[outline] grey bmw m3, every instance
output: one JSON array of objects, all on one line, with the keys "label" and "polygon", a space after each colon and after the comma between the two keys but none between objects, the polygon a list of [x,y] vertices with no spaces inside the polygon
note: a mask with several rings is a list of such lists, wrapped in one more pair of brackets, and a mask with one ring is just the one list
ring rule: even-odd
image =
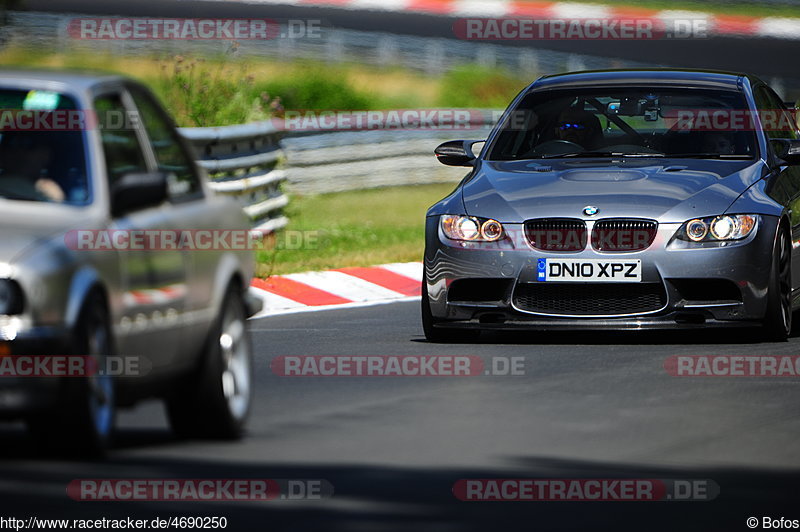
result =
[{"label": "grey bmw m3", "polygon": [[423,329],[429,341],[462,341],[476,338],[482,329],[649,329],[723,327],[751,327],[761,339],[784,341],[791,332],[793,310],[798,306],[800,220],[800,138],[794,114],[768,85],[754,76],[728,72],[655,69],[580,72],[541,77],[516,97],[485,141],[448,141],[435,151],[440,163],[471,168],[457,188],[427,211],[422,310]]}]

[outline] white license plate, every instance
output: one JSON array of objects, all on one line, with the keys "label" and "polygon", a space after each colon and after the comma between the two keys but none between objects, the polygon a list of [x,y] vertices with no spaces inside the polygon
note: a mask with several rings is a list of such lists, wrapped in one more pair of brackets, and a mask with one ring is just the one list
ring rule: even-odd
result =
[{"label": "white license plate", "polygon": [[555,282],[641,282],[641,261],[636,259],[632,260],[613,259],[609,260],[600,259],[540,258],[537,263],[536,281]]}]

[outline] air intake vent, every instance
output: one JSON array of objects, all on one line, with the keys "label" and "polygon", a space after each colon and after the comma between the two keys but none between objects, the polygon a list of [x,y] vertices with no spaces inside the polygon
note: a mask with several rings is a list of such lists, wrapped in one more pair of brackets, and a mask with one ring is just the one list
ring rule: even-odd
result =
[{"label": "air intake vent", "polygon": [[520,310],[551,315],[600,316],[626,315],[657,311],[665,307],[668,298],[662,283],[546,283],[521,283],[517,285],[513,297],[514,305]]}]

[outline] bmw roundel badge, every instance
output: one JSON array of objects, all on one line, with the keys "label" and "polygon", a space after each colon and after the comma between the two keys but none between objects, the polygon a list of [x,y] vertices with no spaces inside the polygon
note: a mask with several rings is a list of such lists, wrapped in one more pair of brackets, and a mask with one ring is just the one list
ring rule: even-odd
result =
[{"label": "bmw roundel badge", "polygon": [[583,209],[583,213],[588,216],[593,216],[597,214],[599,210],[597,207],[593,206],[587,206]]}]

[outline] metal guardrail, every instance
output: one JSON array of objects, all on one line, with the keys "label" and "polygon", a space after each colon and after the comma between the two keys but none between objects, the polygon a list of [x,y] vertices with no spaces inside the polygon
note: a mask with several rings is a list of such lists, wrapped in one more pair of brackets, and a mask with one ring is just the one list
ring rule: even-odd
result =
[{"label": "metal guardrail", "polygon": [[237,199],[252,222],[255,229],[269,233],[285,227],[288,221],[282,210],[289,202],[288,196],[281,190],[281,183],[287,178],[286,170],[275,168],[282,157],[280,142],[282,132],[268,121],[232,126],[204,128],[181,128],[180,132],[193,146],[199,158],[197,163],[207,171],[211,179],[210,187],[217,192]]},{"label": "metal guardrail", "polygon": [[463,168],[446,167],[438,163],[433,156],[433,149],[443,141],[458,139],[485,139],[501,112],[494,110],[470,111],[470,124],[460,124],[456,129],[406,130],[391,129],[331,132],[307,136],[286,136],[282,142],[287,159],[288,187],[292,192],[304,194],[325,193],[377,187],[445,182],[457,182],[466,174]]},{"label": "metal guardrail", "polygon": [[317,194],[378,187],[446,182],[456,182],[464,176],[465,169],[442,166],[433,156],[433,150],[439,143],[458,138],[485,139],[499,115],[499,111],[488,110],[473,114],[473,122],[459,129],[406,130],[386,129],[359,131],[341,131],[313,134],[282,131],[269,121],[240,125],[206,128],[181,128],[180,132],[196,149],[199,164],[210,174],[212,190],[236,198],[252,221],[255,228],[267,233],[283,228],[289,222],[283,211],[289,201],[286,191],[297,194]]},{"label": "metal guardrail", "polygon": [[[460,64],[477,63],[487,66],[500,66],[516,71],[529,73],[529,77],[559,72],[575,70],[611,68],[615,65],[650,67],[656,66],[652,61],[642,62],[599,57],[592,55],[474,41],[438,37],[434,38],[347,29],[324,25],[316,33],[293,38],[261,39],[243,39],[237,41],[236,55],[289,61],[307,59],[332,63],[358,63],[383,66],[393,65],[437,75]],[[82,15],[77,13],[63,14],[14,10],[7,13],[8,23],[0,26],[0,39],[4,38],[13,46],[34,46],[47,50],[71,50],[95,53],[102,51],[116,55],[139,55],[186,54],[203,56],[225,54],[230,48],[230,41],[199,39],[72,39],[67,29],[71,19]],[[292,35],[284,20],[280,28],[280,34]]]}]

